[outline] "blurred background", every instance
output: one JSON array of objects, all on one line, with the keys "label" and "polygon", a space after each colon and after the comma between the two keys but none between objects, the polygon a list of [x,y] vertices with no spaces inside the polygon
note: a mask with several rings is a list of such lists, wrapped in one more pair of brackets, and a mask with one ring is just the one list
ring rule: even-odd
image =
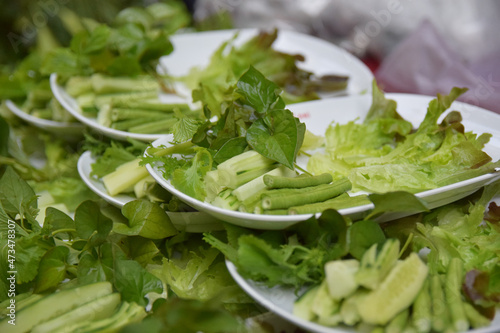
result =
[{"label": "blurred background", "polygon": [[[468,87],[469,91],[463,96],[462,100],[500,113],[500,19],[500,2],[495,0],[472,1],[462,0],[426,0],[422,1],[402,0],[252,0],[199,0],[171,1],[163,0],[174,5],[171,20],[184,19],[181,31],[256,27],[290,29],[319,37],[342,47],[363,60],[374,73],[379,84],[387,92],[404,92],[431,95],[446,93],[454,86]],[[144,6],[156,2],[152,0],[88,0],[84,1],[68,0],[22,0],[14,1],[2,0],[2,10],[0,14],[1,35],[0,50],[0,62],[4,71],[15,65],[35,47],[49,49],[58,45],[67,45],[78,20],[83,17],[89,17],[103,23],[111,23],[121,9],[132,6]]]}]

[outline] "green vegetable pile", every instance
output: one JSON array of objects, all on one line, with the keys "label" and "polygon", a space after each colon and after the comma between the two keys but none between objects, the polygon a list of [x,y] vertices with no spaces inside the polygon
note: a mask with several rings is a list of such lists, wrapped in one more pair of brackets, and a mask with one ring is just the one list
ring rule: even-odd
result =
[{"label": "green vegetable pile", "polygon": [[[407,192],[368,195],[376,207],[371,215],[362,220],[352,221],[333,210],[325,210],[318,219],[314,217],[281,231],[261,231],[226,225],[226,237],[206,235],[205,240],[218,249],[235,265],[242,276],[270,287],[282,286],[286,292],[298,295],[292,311],[295,316],[327,326],[349,328],[362,332],[462,332],[472,328],[488,326],[494,317],[500,301],[500,252],[498,247],[500,236],[499,206],[491,200],[500,194],[500,183],[496,182],[467,198],[449,205],[429,211],[424,202]],[[372,220],[386,211],[408,210],[422,213],[380,224]]]},{"label": "green vegetable pile", "polygon": [[[234,281],[225,264],[229,259],[241,275],[266,287],[279,287],[296,296],[293,315],[326,326],[347,328],[362,332],[458,332],[490,325],[500,305],[500,208],[494,200],[500,196],[499,180],[465,198],[433,210],[413,193],[487,173],[500,166],[482,151],[490,136],[466,132],[456,110],[437,121],[463,91],[457,88],[431,102],[424,120],[416,130],[397,113],[395,102],[387,99],[374,83],[372,108],[362,123],[332,124],[323,138],[310,134],[285,104],[318,97],[318,88],[343,89],[347,78],[318,80],[295,66],[300,57],[272,51],[277,32],[260,34],[237,49],[230,40],[213,55],[210,66],[181,78],[160,78],[154,74],[159,57],[173,51],[167,37],[187,24],[187,14],[174,2],[161,2],[142,8],[128,8],[120,12],[111,26],[85,19],[72,28],[70,47],[46,48],[25,58],[15,71],[0,77],[0,100],[11,99],[40,116],[54,118],[46,109],[59,110],[47,88],[48,73],[57,72],[69,93],[78,100],[83,111],[113,128],[144,133],[156,132],[153,123],[173,134],[174,141],[164,148],[136,141],[119,142],[85,133],[81,142],[68,141],[24,123],[0,107],[0,331],[17,332],[275,332],[267,310],[250,298]],[[161,163],[165,177],[182,192],[221,207],[266,214],[317,214],[282,230],[249,229],[222,222],[198,230],[175,223],[172,213],[198,213],[159,186],[145,170],[145,163]],[[134,193],[129,202],[119,209],[92,193],[77,173],[77,161],[86,150],[93,154],[92,175],[102,180],[110,195]],[[168,80],[181,80],[193,88],[193,98],[203,105],[199,111],[190,111],[183,105],[158,104],[157,93]],[[372,202],[375,208],[359,221],[340,215],[338,209]],[[324,146],[325,153],[311,155],[307,171],[296,166],[297,155]],[[413,214],[382,223],[376,219],[384,213]],[[348,190],[366,190],[372,194],[349,196]]]},{"label": "green vegetable pile", "polygon": [[315,154],[309,159],[307,169],[313,173],[331,172],[334,178],[347,177],[352,183],[354,191],[362,190],[381,193],[392,191],[402,190],[414,193],[443,186],[491,172],[500,165],[500,161],[494,161],[482,150],[492,135],[487,133],[479,135],[466,131],[462,123],[462,117],[458,111],[450,111],[439,124],[438,121],[444,112],[450,108],[451,103],[467,89],[453,88],[449,95],[438,94],[437,98],[430,102],[424,119],[414,131],[412,125],[397,113],[397,105],[394,101],[386,99],[374,81],[373,86],[373,102],[367,115],[361,123],[352,120],[346,124],[332,123],[325,133],[325,152]]}]

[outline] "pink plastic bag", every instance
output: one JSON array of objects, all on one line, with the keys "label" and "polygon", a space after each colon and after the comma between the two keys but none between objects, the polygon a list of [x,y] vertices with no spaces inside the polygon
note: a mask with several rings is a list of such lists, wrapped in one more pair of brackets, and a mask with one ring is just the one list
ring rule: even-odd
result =
[{"label": "pink plastic bag", "polygon": [[434,96],[438,93],[447,94],[454,86],[465,87],[469,89],[465,94],[461,96],[460,100],[495,112],[500,113],[500,50],[468,65],[459,54],[451,48],[429,21],[423,21],[421,25],[395,48],[383,61],[375,74],[378,84],[387,92],[397,92],[414,93]]}]

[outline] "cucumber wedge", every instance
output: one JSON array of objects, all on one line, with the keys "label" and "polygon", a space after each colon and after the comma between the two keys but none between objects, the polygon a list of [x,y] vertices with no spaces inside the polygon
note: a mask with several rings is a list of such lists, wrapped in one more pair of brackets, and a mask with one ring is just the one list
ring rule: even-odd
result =
[{"label": "cucumber wedge", "polygon": [[312,306],[317,293],[320,287],[319,285],[315,285],[309,289],[295,301],[293,308],[293,315],[294,315],[305,320],[310,321],[314,320],[316,317],[315,313],[312,310]]},{"label": "cucumber wedge", "polygon": [[98,320],[112,316],[116,310],[121,301],[121,297],[119,293],[112,293],[82,305],[62,315],[40,324],[36,326],[32,329],[31,333],[61,333],[65,332],[70,333],[73,332],[69,326],[76,322],[91,322],[95,320]]},{"label": "cucumber wedge", "polygon": [[428,274],[428,267],[422,261],[416,253],[412,253],[404,260],[397,263],[382,282],[377,289],[370,292],[360,300],[357,305],[359,314],[364,322],[377,325],[385,325],[400,312],[410,306],[413,302],[421,289]]},{"label": "cucumber wedge", "polygon": [[43,297],[37,301],[25,307],[16,313],[16,325],[9,324],[7,318],[0,322],[0,332],[19,333],[30,331],[33,327],[41,323],[61,315],[75,308],[95,299],[112,293],[112,284],[109,282],[99,282],[74,288],[64,290]]},{"label": "cucumber wedge", "polygon": [[372,290],[376,289],[392,269],[398,260],[400,247],[399,239],[387,239],[381,249],[377,254],[377,245],[375,244],[368,250],[362,258],[359,270],[357,272],[355,277],[358,284]]},{"label": "cucumber wedge", "polygon": [[359,268],[359,261],[355,259],[350,259],[346,260],[336,260],[325,263],[325,275],[330,295],[333,299],[338,301],[349,296],[357,290],[359,286],[355,278],[356,273]]}]

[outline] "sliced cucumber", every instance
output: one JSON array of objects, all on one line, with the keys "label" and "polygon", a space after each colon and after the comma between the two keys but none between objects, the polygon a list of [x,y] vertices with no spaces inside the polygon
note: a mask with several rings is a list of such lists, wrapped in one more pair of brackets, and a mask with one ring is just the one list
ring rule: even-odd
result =
[{"label": "sliced cucumber", "polygon": [[363,321],[371,324],[380,325],[385,325],[397,314],[411,305],[422,287],[428,274],[428,268],[422,261],[416,253],[412,253],[404,260],[397,263],[382,282],[378,288],[372,291],[360,300],[357,305],[359,313]]},{"label": "sliced cucumber", "polygon": [[325,263],[325,277],[327,282],[330,295],[333,299],[339,301],[355,292],[359,285],[356,281],[355,276],[359,268],[359,261],[355,259],[350,259],[346,260],[336,260]]},{"label": "sliced cucumber", "polygon": [[25,307],[16,314],[16,325],[14,326],[8,323],[9,317],[0,322],[0,332],[18,333],[30,331],[34,326],[63,314],[77,307],[95,299],[112,293],[112,285],[108,282],[99,282],[91,284],[64,290],[43,297],[37,301]]},{"label": "sliced cucumber", "polygon": [[359,270],[356,274],[356,281],[362,286],[372,290],[376,289],[395,265],[399,256],[400,242],[396,239],[387,239],[383,245],[381,250],[377,253],[377,244],[374,244],[365,254],[362,258]]},{"label": "sliced cucumber", "polygon": [[312,306],[316,295],[319,289],[319,285],[315,285],[308,290],[296,300],[294,304],[292,313],[296,316],[305,320],[310,321],[315,320],[316,316],[312,310]]},{"label": "sliced cucumber", "polygon": [[313,300],[311,309],[314,314],[318,317],[317,320],[319,324],[326,325],[337,325],[341,320],[340,313],[339,315],[340,306],[339,302],[333,299],[330,295],[328,288],[328,284],[326,280],[323,280],[318,289]]},{"label": "sliced cucumber", "polygon": [[31,332],[34,333],[61,333],[65,332],[70,333],[73,332],[69,326],[76,322],[90,322],[112,316],[121,301],[121,297],[119,293],[112,293],[89,302],[70,311],[34,327]]}]

